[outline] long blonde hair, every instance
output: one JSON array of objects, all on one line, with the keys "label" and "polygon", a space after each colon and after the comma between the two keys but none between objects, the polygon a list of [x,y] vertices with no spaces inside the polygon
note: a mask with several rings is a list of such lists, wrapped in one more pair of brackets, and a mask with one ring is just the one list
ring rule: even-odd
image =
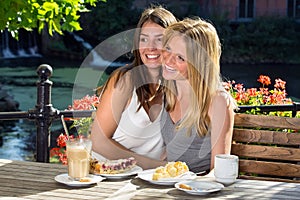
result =
[{"label": "long blonde hair", "polygon": [[[193,127],[196,127],[199,136],[205,135],[209,132],[210,120],[208,113],[211,102],[213,97],[218,91],[223,90],[222,87],[220,75],[220,68],[221,44],[216,30],[212,24],[199,18],[187,18],[182,21],[176,23],[168,27],[165,32],[163,46],[165,46],[171,38],[179,35],[183,37],[186,44],[188,67],[187,71],[188,73],[188,80],[192,90],[188,109],[185,115],[176,128],[187,128],[189,134]],[[174,110],[176,99],[176,85],[174,81],[167,81],[166,86],[166,108],[168,112]]]}]

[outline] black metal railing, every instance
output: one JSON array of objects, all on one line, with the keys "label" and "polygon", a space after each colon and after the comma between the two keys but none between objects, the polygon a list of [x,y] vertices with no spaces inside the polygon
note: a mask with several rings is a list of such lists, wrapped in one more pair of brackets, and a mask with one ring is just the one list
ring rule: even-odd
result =
[{"label": "black metal railing", "polygon": [[[39,79],[37,82],[37,100],[35,108],[31,109],[27,111],[9,112],[0,112],[0,120],[11,120],[24,119],[31,120],[35,121],[37,130],[36,135],[36,162],[49,162],[49,146],[50,146],[48,138],[50,133],[50,128],[53,120],[58,119],[63,115],[65,117],[74,117],[78,118],[85,117],[90,117],[93,111],[89,110],[82,111],[82,110],[73,111],[65,110],[64,111],[58,110],[51,105],[51,93],[52,83],[49,79],[52,75],[52,67],[46,64],[43,64],[38,67],[37,72]],[[290,105],[281,105],[259,106],[239,106],[239,110],[236,112],[245,112],[252,109],[259,108],[261,112],[284,111],[292,111],[292,115],[295,116],[298,110],[300,112],[300,103],[295,102]]]},{"label": "black metal railing", "polygon": [[269,105],[251,106],[243,105],[245,106],[239,106],[239,109],[235,112],[243,113],[247,111],[249,111],[253,109],[258,110],[260,111],[258,112],[267,112],[284,111],[292,111],[292,115],[294,118],[299,110],[300,112],[300,102],[293,102],[293,104],[279,105]]},{"label": "black metal railing", "polygon": [[52,106],[51,101],[51,93],[52,83],[49,79],[52,75],[52,67],[46,64],[43,64],[38,67],[37,72],[39,79],[37,82],[37,100],[35,108],[31,109],[27,111],[11,112],[0,112],[0,120],[7,120],[26,119],[35,121],[37,130],[36,135],[36,162],[49,162],[49,146],[50,146],[48,138],[50,133],[50,128],[53,120],[58,119],[63,115],[65,117],[90,117],[92,113],[92,110],[82,111],[62,111],[58,110]]}]

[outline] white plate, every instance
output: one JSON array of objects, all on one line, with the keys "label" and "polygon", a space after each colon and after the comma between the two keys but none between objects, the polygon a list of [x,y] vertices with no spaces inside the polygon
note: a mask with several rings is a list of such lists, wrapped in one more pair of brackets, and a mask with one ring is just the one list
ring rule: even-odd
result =
[{"label": "white plate", "polygon": [[185,180],[188,180],[196,178],[196,174],[192,172],[189,172],[183,176],[178,178],[174,177],[175,178],[171,178],[156,180],[152,180],[153,172],[154,174],[155,169],[148,169],[150,170],[145,170],[139,173],[138,172],[138,177],[143,180],[147,181],[154,184],[161,185],[173,185],[178,182]]},{"label": "white plate", "polygon": [[128,177],[136,174],[144,170],[142,168],[138,166],[134,166],[133,168],[129,170],[122,173],[114,174],[97,174],[95,175],[100,175],[107,178],[108,179],[120,179]]},{"label": "white plate", "polygon": [[[184,181],[176,183],[175,186],[177,189],[193,195],[206,195],[206,194],[222,190],[224,187],[225,186],[220,183],[219,183],[211,181],[195,181],[192,180],[188,181]],[[181,183],[189,186],[193,189],[192,190],[184,189],[179,187]]]},{"label": "white plate", "polygon": [[97,183],[98,182],[100,182],[106,178],[103,177],[89,174],[87,178],[90,181],[84,182],[76,181],[71,179],[66,172],[65,174],[61,174],[56,176],[55,179],[55,181],[71,186],[77,186],[75,187],[85,186]]}]

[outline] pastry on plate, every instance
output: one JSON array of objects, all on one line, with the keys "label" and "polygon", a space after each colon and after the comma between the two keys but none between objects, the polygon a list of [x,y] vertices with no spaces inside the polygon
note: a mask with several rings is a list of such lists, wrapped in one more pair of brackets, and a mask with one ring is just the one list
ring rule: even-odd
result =
[{"label": "pastry on plate", "polygon": [[125,172],[131,169],[136,166],[136,162],[135,158],[131,157],[129,158],[124,159],[112,160],[100,161],[96,159],[91,159],[90,164],[90,173],[97,174],[116,174]]},{"label": "pastry on plate", "polygon": [[192,190],[192,187],[186,184],[181,183],[180,185],[179,183],[179,187],[183,189],[190,190]]},{"label": "pastry on plate", "polygon": [[177,161],[175,162],[168,162],[165,166],[161,166],[156,168],[155,171],[152,176],[152,180],[158,180],[164,178],[169,178],[176,177],[184,173],[189,171],[189,169],[185,162]]}]

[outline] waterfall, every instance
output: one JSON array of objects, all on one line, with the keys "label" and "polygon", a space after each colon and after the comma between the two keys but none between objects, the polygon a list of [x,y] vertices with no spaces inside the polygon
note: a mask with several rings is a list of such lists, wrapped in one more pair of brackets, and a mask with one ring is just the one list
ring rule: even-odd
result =
[{"label": "waterfall", "polygon": [[2,53],[4,58],[12,58],[16,57],[11,51],[9,47],[9,37],[8,32],[6,29],[2,34]]},{"label": "waterfall", "polygon": [[41,57],[41,56],[38,52],[38,46],[36,34],[35,32],[21,31],[19,31],[19,39],[17,40],[13,38],[7,30],[4,30],[1,35],[1,45],[0,58],[5,58],[3,59],[10,58],[33,57]]},{"label": "waterfall", "polygon": [[84,47],[88,50],[92,50],[93,47],[88,43],[89,42],[84,41],[84,39],[77,35],[73,33],[70,33],[78,43],[79,41],[83,46]]}]

